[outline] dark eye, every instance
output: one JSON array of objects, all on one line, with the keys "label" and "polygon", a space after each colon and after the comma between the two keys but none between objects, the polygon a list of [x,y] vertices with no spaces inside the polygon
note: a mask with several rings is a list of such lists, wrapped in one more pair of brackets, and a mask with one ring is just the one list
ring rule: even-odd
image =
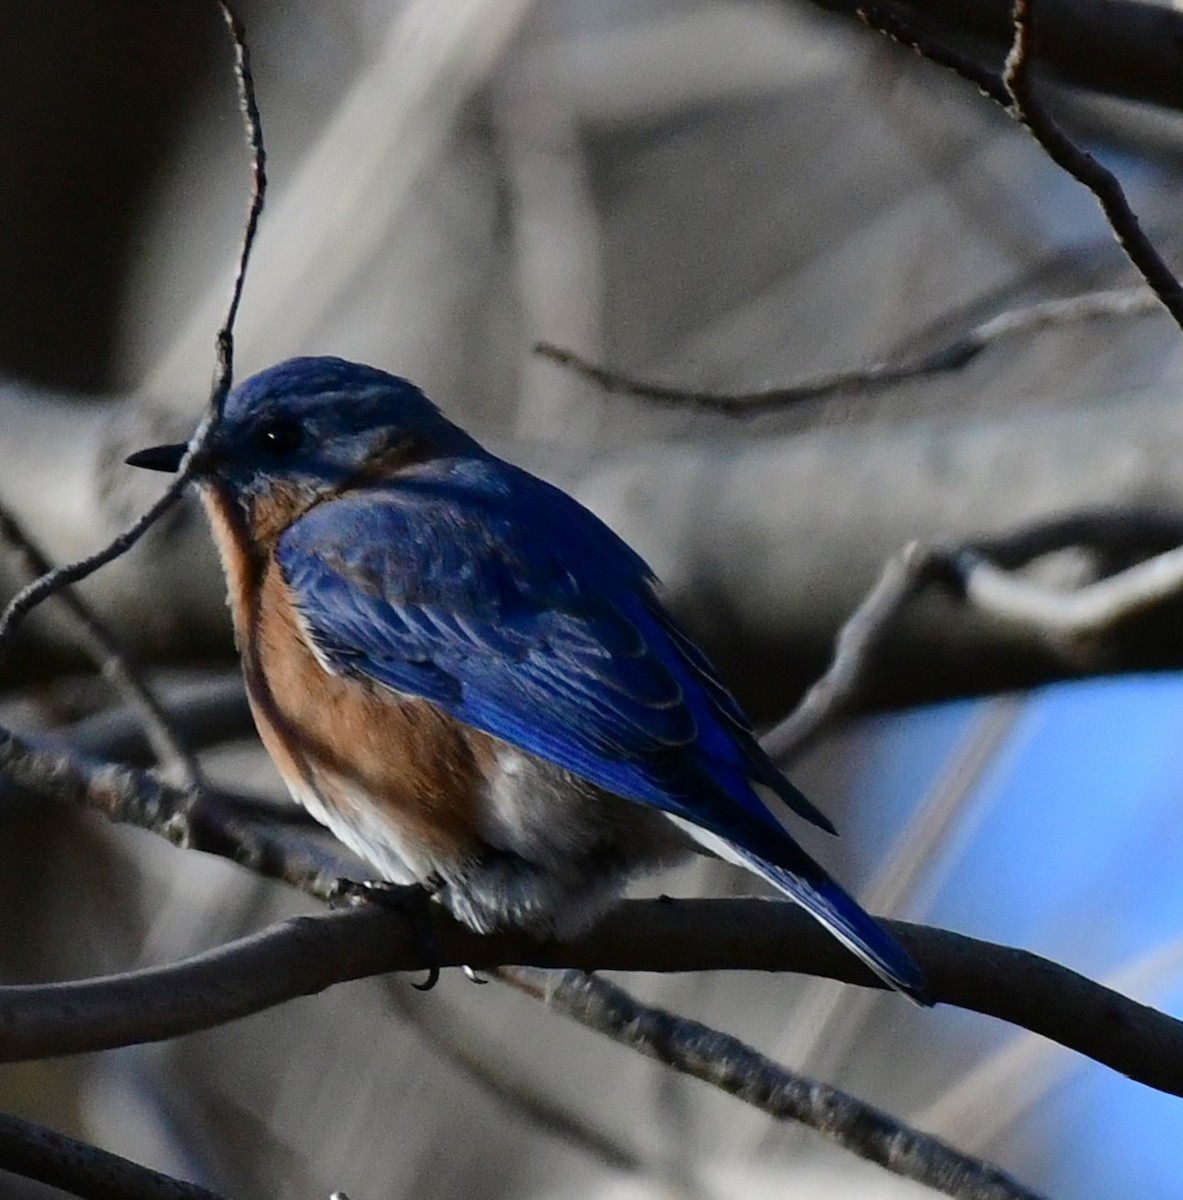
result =
[{"label": "dark eye", "polygon": [[278,417],[268,421],[259,428],[254,439],[258,450],[265,454],[276,457],[289,455],[299,449],[304,439],[304,432],[297,422],[289,418]]}]

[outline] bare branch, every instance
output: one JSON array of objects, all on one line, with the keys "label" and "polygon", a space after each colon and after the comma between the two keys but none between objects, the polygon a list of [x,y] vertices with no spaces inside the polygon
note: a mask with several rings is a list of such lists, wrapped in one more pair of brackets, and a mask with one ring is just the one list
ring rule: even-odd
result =
[{"label": "bare branch", "polygon": [[859,16],[877,30],[969,80],[1028,129],[1050,158],[1094,194],[1119,245],[1179,326],[1183,330],[1183,286],[1143,231],[1117,177],[1071,141],[1034,95],[1031,73],[1034,50],[1033,0],[1013,0],[1014,33],[1003,76],[997,76],[909,24],[897,5],[866,4],[858,9]]},{"label": "bare branch", "polygon": [[[1144,0],[1055,0],[1045,6],[1048,66],[1063,82],[1108,94],[1179,109],[1183,107],[1183,84],[1178,67],[1177,47],[1183,35],[1183,16],[1173,8]],[[932,23],[943,32],[982,40],[1004,52],[1012,37],[1010,0],[977,0],[972,4],[957,4],[944,0],[908,0],[907,12]],[[857,15],[861,0],[809,0],[819,8],[846,15]]]},{"label": "bare branch", "polygon": [[1121,247],[1178,324],[1183,330],[1183,287],[1144,232],[1116,176],[1071,141],[1036,97],[1032,75],[1035,50],[1035,0],[1013,0],[1014,39],[1006,60],[1003,82],[1011,99],[1008,111],[1028,129],[1053,161],[1093,192]]},{"label": "bare branch", "polygon": [[1040,1200],[1034,1193],[988,1163],[962,1153],[834,1087],[787,1070],[739,1040],[693,1020],[640,1004],[622,989],[598,977],[575,971],[539,973],[504,967],[494,975],[555,1010],[629,1048],[728,1093],[779,1120],[799,1122],[846,1149],[895,1173],[961,1200]]},{"label": "bare branch", "polygon": [[[198,792],[204,785],[199,764],[174,726],[169,715],[126,649],[74,588],[64,588],[57,594],[61,604],[70,612],[80,633],[83,647],[98,670],[112,681],[126,697],[137,714],[158,761],[175,775],[189,791]],[[53,568],[47,557],[12,515],[0,506],[0,539],[13,548],[25,574],[34,578],[49,574]]]},{"label": "bare branch", "polygon": [[968,550],[961,552],[961,572],[966,600],[990,615],[1054,636],[1076,638],[1101,633],[1124,620],[1183,594],[1183,546],[1146,560],[1122,572],[1071,591],[1054,590],[1006,572]]},{"label": "bare branch", "polygon": [[235,75],[238,98],[244,125],[244,132],[251,157],[252,176],[249,203],[228,308],[216,342],[218,369],[210,400],[210,411],[215,421],[219,418],[233,381],[233,349],[234,329],[243,292],[248,265],[264,206],[267,183],[266,172],[266,153],[260,112],[258,107],[245,28],[229,0],[216,0],[232,39],[235,52]]},{"label": "bare branch", "polygon": [[0,1114],[0,1168],[26,1178],[33,1179],[85,1200],[222,1200],[217,1194],[205,1188],[167,1176],[85,1142],[6,1114]]},{"label": "bare branch", "polygon": [[900,611],[922,590],[932,584],[942,585],[983,613],[1055,638],[1079,638],[1102,633],[1135,615],[1183,594],[1183,547],[1176,546],[1113,575],[1070,591],[1048,588],[997,566],[994,559],[1016,569],[1055,551],[1082,544],[1096,548],[1183,539],[1183,523],[1176,516],[1134,511],[1074,514],[969,546],[913,542],[887,561],[877,582],[839,631],[831,664],[791,713],[765,734],[760,743],[773,760],[783,762],[799,754],[838,718],[849,713],[856,704],[878,648]]},{"label": "bare branch", "polygon": [[252,819],[237,801],[206,792],[194,804],[189,793],[169,785],[149,773],[121,764],[87,761],[57,747],[36,746],[0,726],[0,775],[15,787],[41,797],[63,801],[98,812],[112,821],[133,824],[164,836],[178,846],[208,852],[235,861],[264,876],[277,879],[323,900],[336,896],[338,879],[350,869],[345,860],[323,849],[300,832],[267,819]]},{"label": "bare branch", "polygon": [[959,370],[977,358],[982,352],[1005,339],[1083,320],[1142,315],[1160,310],[1160,301],[1151,290],[1138,286],[1098,291],[1042,301],[1000,312],[932,351],[916,357],[875,362],[866,367],[826,375],[794,385],[747,392],[727,393],[692,389],[650,381],[592,362],[569,349],[541,341],[534,348],[536,353],[571,370],[609,394],[629,395],[657,403],[684,406],[736,416],[754,416],[846,393],[872,394],[908,381]]},{"label": "bare branch", "polygon": [[194,467],[220,419],[233,376],[233,330],[264,201],[266,187],[265,154],[260,117],[255,96],[248,49],[242,25],[227,0],[218,0],[219,7],[234,42],[236,83],[247,140],[252,153],[252,185],[239,256],[226,315],[216,335],[217,369],[206,414],[190,441],[179,469],[166,490],[144,514],[100,551],[75,562],[58,567],[20,590],[9,602],[0,618],[0,651],[4,648],[21,620],[38,604],[62,589],[80,581],[129,550],[177,502],[192,476]]},{"label": "bare branch", "polygon": [[[178,963],[78,982],[0,988],[0,1061],[20,1061],[160,1040],[215,1026],[351,979],[425,968],[424,949],[411,922],[382,905],[364,904],[326,914],[295,918]],[[520,932],[477,935],[436,906],[431,913],[438,965],[486,970],[509,964],[559,969],[671,972],[732,970],[787,971],[822,976],[865,987],[884,986],[797,906],[776,900],[624,901],[594,929],[574,942],[540,944]],[[1037,955],[934,928],[883,919],[924,970],[934,1000],[1003,1020],[1055,1041],[1152,1088],[1183,1097],[1183,1023]]]}]

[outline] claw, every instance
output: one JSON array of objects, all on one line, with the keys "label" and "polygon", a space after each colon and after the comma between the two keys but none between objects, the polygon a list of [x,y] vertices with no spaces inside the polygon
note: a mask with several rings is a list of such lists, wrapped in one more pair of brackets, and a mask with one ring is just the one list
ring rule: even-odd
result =
[{"label": "claw", "polygon": [[358,899],[377,904],[397,912],[410,922],[420,950],[427,962],[427,977],[423,982],[410,985],[417,990],[425,992],[433,989],[439,981],[441,973],[439,950],[430,916],[429,904],[440,888],[428,884],[397,885],[384,881],[355,881],[340,878],[332,891],[331,899]]}]

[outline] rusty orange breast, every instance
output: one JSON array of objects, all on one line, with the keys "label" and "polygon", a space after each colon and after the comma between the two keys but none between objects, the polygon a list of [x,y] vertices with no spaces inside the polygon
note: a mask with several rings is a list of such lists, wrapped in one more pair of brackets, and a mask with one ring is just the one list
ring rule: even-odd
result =
[{"label": "rusty orange breast", "polygon": [[330,673],[315,656],[272,551],[281,528],[278,511],[268,513],[269,520],[258,526],[227,492],[215,486],[202,492],[227,575],[229,597],[254,718],[265,746],[292,790],[310,789],[348,823],[358,815],[350,810],[364,803],[372,806],[366,824],[388,822],[401,841],[414,843],[428,856],[465,860],[479,853],[485,766],[491,759],[487,736],[466,728],[422,699],[400,696],[370,681]]}]

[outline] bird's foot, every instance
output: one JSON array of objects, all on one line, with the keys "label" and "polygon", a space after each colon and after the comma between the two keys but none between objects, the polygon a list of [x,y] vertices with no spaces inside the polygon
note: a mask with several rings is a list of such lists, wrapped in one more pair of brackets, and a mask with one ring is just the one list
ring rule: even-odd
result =
[{"label": "bird's foot", "polygon": [[441,971],[439,950],[432,921],[430,903],[443,886],[435,881],[405,885],[381,881],[358,881],[338,879],[330,895],[330,901],[361,901],[377,904],[400,914],[410,923],[419,948],[427,964],[427,978],[421,983],[411,984],[416,990],[429,991],[438,983]]}]

